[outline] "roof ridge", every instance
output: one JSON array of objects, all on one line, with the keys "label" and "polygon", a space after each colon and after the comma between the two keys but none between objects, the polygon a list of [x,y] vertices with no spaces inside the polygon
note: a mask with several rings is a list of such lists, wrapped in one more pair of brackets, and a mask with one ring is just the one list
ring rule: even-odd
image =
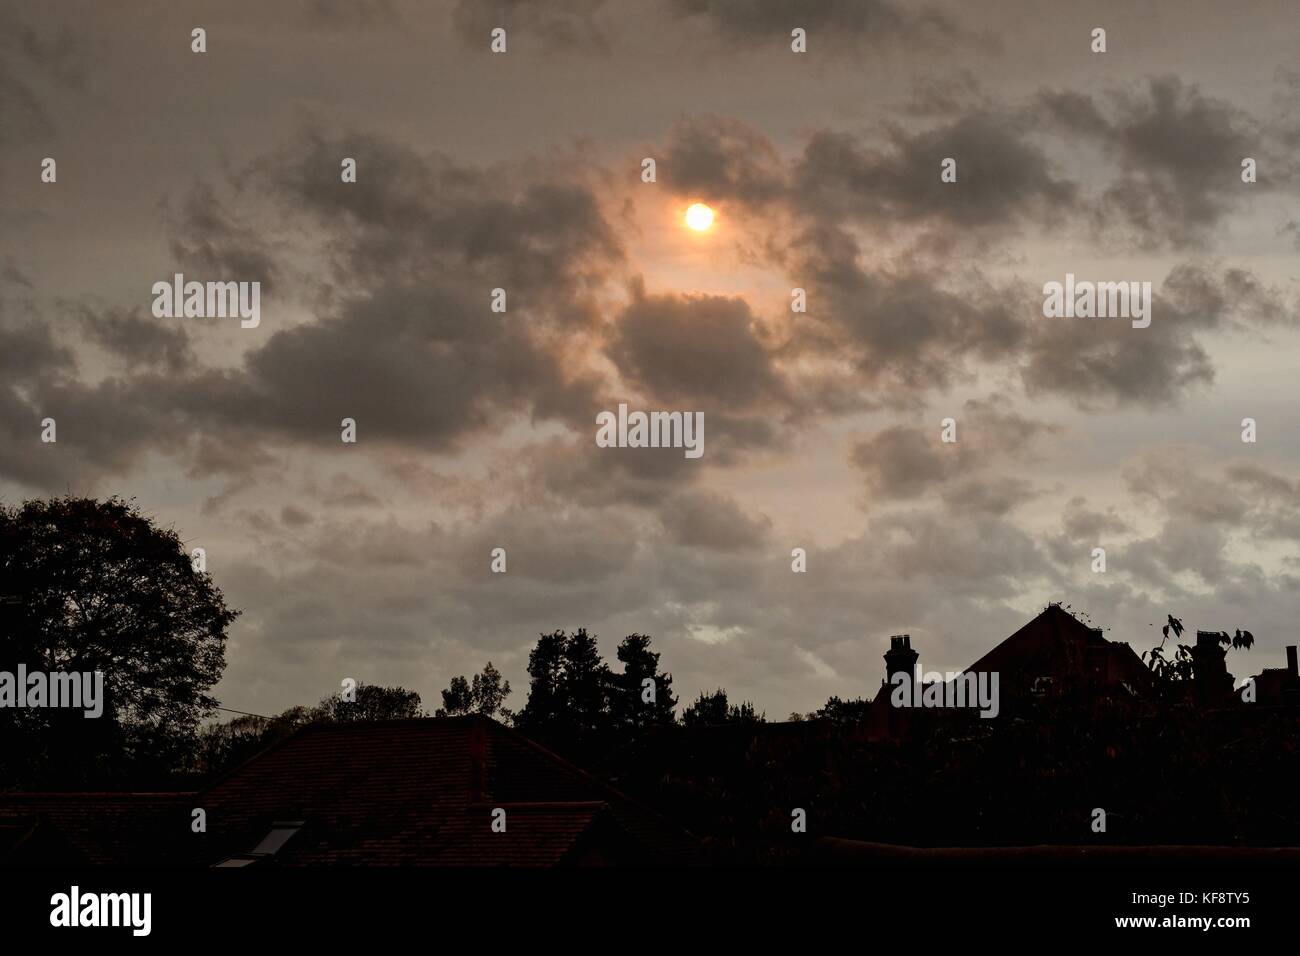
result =
[{"label": "roof ridge", "polygon": [[470,802],[467,806],[471,808],[484,807],[488,806],[520,810],[537,809],[585,809],[604,808],[610,806],[607,800],[592,800],[588,801],[574,800],[550,801],[511,801],[479,800]]},{"label": "roof ridge", "polygon": [[8,792],[0,791],[0,803],[14,799],[39,799],[59,798],[63,799],[116,798],[176,798],[196,795],[201,791],[196,789],[184,791],[16,791]]}]

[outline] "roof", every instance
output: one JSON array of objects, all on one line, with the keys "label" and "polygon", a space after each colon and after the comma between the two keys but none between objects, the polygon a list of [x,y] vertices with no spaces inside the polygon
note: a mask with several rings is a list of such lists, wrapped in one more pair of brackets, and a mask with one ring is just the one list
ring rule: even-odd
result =
[{"label": "roof", "polygon": [[[168,845],[164,833],[173,826],[180,832],[189,832],[190,811],[194,803],[194,793],[6,793],[0,794],[0,859],[9,864],[32,865],[101,865],[157,862],[157,847]],[[146,855],[152,847],[153,856]]]},{"label": "roof", "polygon": [[[1091,685],[1092,692],[1126,687],[1131,694],[1145,694],[1151,690],[1152,679],[1149,671],[1127,643],[1108,641],[1101,631],[1084,623],[1057,604],[1050,604],[1029,622],[978,659],[963,673],[998,673],[1002,699],[1014,698],[1036,690],[1038,678],[1048,678],[1065,684],[1076,681]],[[884,682],[870,703],[862,725],[869,737],[892,737],[904,732],[914,720],[932,714],[949,715],[951,711],[916,711],[910,708],[896,709],[890,704],[891,686]]]},{"label": "roof", "polygon": [[[518,733],[484,716],[310,725],[251,759],[200,794],[197,801],[207,811],[208,833],[200,854],[204,863],[251,851],[267,834],[273,823],[292,818],[304,823],[273,857],[279,865],[510,865],[543,866],[580,861],[594,844],[635,862],[691,862],[698,858],[699,843],[668,821]],[[505,832],[493,832],[493,810],[505,810]]]},{"label": "roof", "polygon": [[[322,865],[529,866],[594,863],[685,864],[701,860],[702,846],[685,831],[520,734],[485,716],[308,725],[258,754],[199,792],[169,793],[0,794],[0,861],[13,866],[47,861],[56,864]],[[206,811],[206,833],[194,833],[191,813],[197,807]],[[496,810],[505,811],[505,832],[493,831]]]},{"label": "roof", "polygon": [[1004,680],[1010,675],[1033,678],[1038,676],[1065,677],[1084,676],[1095,669],[1104,684],[1128,683],[1134,690],[1150,685],[1150,673],[1127,643],[1107,641],[1099,630],[1086,625],[1057,604],[1051,604],[1038,615],[971,665],[968,672],[1000,672]]}]

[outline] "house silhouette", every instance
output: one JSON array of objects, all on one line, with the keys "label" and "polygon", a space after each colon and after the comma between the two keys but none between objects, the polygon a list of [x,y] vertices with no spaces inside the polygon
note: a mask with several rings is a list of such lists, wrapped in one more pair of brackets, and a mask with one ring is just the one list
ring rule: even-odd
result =
[{"label": "house silhouette", "polygon": [[[64,865],[77,864],[215,866],[519,866],[692,864],[701,858],[700,844],[683,830],[520,734],[483,715],[391,721],[307,725],[198,792],[173,794],[38,794],[0,795],[0,862],[9,865]],[[196,809],[204,811],[207,832],[194,832]]]}]

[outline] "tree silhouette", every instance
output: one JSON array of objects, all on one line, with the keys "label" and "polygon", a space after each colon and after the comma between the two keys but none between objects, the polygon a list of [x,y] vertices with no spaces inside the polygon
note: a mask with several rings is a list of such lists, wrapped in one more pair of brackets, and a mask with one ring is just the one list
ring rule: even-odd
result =
[{"label": "tree silhouette", "polygon": [[313,710],[298,704],[271,718],[249,714],[241,714],[226,722],[210,724],[200,731],[193,756],[188,768],[201,783],[242,763],[275,742],[288,736],[312,720]]},{"label": "tree silhouette", "polygon": [[870,702],[864,698],[860,698],[849,700],[842,700],[837,696],[832,696],[822,708],[809,715],[810,718],[826,720],[838,725],[849,726],[860,723],[866,718],[870,708]]},{"label": "tree silhouette", "polygon": [[608,727],[610,671],[601,658],[595,636],[588,634],[585,628],[579,628],[565,643],[560,684],[561,699],[567,704],[563,712],[572,732],[579,738],[590,739]]},{"label": "tree silhouette", "polygon": [[[1192,646],[1177,642],[1185,629],[1182,620],[1167,614],[1167,623],[1162,626],[1162,639],[1161,644],[1140,656],[1146,662],[1157,679],[1165,682],[1193,680],[1195,676],[1195,660]],[[1251,632],[1238,629],[1231,636],[1225,631],[1216,632],[1219,644],[1233,648],[1249,650],[1253,646],[1254,638]],[[1172,631],[1177,648],[1173,657],[1164,657],[1164,649]]]},{"label": "tree silhouette", "polygon": [[694,703],[683,712],[683,725],[690,726],[766,723],[765,714],[757,714],[753,704],[747,701],[739,705],[729,705],[727,692],[720,688],[711,694],[702,692]]},{"label": "tree silhouette", "polygon": [[[675,709],[678,702],[672,692],[673,675],[659,672],[660,654],[649,649],[651,637],[640,634],[633,634],[624,638],[618,647],[616,656],[623,665],[623,672],[611,676],[610,710],[615,726],[622,731],[636,732],[651,726],[674,724],[675,720]],[[653,680],[654,702],[646,702],[645,680]]]},{"label": "tree silhouette", "polygon": [[145,773],[160,775],[181,763],[191,751],[199,723],[218,703],[208,692],[225,668],[226,629],[236,617],[207,573],[195,570],[177,533],[157,527],[131,503],[114,497],[104,501],[69,496],[0,509],[0,670],[57,671],[103,674],[104,712],[98,719],[86,719],[81,711],[49,708],[0,708],[0,779],[30,785],[85,784]]},{"label": "tree silhouette", "polygon": [[601,658],[595,636],[588,634],[584,627],[570,634],[561,630],[541,635],[529,658],[530,691],[527,703],[516,719],[517,725],[530,736],[578,756],[591,754],[599,743],[607,740],[611,731],[610,695],[612,688],[612,674]]},{"label": "tree silhouette", "polygon": [[417,718],[426,716],[419,693],[399,687],[389,687],[359,683],[355,688],[354,699],[346,701],[341,692],[325,698],[310,712],[309,721],[339,723]]},{"label": "tree silhouette", "polygon": [[517,720],[518,725],[528,733],[537,736],[560,730],[564,706],[561,696],[561,686],[568,635],[561,629],[549,634],[542,634],[529,655],[528,672],[530,679],[529,697]]},{"label": "tree silhouette", "polygon": [[436,711],[436,716],[459,716],[469,714],[480,714],[497,717],[507,724],[513,720],[515,714],[504,706],[504,700],[512,692],[509,684],[489,660],[481,673],[473,676],[472,683],[463,676],[452,677],[448,688],[442,691],[443,706]]},{"label": "tree silhouette", "polygon": [[312,723],[355,722],[425,717],[419,693],[402,688],[357,684],[354,701],[344,701],[340,693],[325,697],[314,707],[294,706],[273,717],[241,714],[226,722],[209,725],[201,731],[188,769],[202,781],[233,768],[279,740]]}]

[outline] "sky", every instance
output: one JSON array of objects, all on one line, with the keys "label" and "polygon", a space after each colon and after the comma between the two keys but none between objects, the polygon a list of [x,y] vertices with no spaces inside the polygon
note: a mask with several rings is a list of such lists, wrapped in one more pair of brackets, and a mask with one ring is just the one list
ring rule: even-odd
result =
[{"label": "sky", "polygon": [[[1300,515],[1295,384],[1300,226],[1300,25],[1289,2],[1088,3],[715,0],[136,2],[0,3],[0,502],[63,494],[125,497],[207,556],[207,568],[241,616],[230,628],[222,705],[265,715],[336,692],[344,678],[416,689],[431,709],[451,678],[495,663],[525,702],[527,654],[540,632],[587,627],[610,660],[625,634],[648,633],[683,702],[718,686],[776,719],[879,689],[889,635],[909,632],[926,670],[960,670],[1056,600],[1143,652],[1171,613],[1193,630],[1252,630],[1256,647],[1228,654],[1237,677],[1280,665],[1296,634]],[[703,414],[705,451],[597,447],[597,416],[619,407]],[[189,280],[259,282],[261,319],[154,316],[152,286],[180,272]],[[1151,319],[1044,317],[1044,284],[1078,280],[1151,283]],[[716,212],[709,231],[687,229],[684,211],[698,201]],[[57,442],[41,442],[44,418],[56,419]],[[506,573],[491,571],[493,548],[506,550]],[[342,419],[356,421],[356,443],[341,441]]]}]

